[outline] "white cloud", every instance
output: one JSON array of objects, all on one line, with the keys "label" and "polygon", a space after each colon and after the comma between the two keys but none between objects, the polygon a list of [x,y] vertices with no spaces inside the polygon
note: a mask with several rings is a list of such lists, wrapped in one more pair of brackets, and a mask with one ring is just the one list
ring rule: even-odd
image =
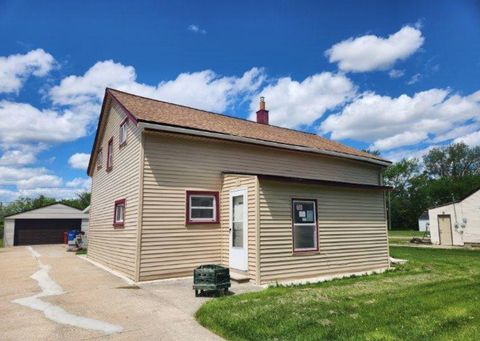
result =
[{"label": "white cloud", "polygon": [[421,47],[424,41],[421,31],[417,28],[410,26],[405,26],[402,29],[386,38],[379,37],[374,35],[365,35],[360,37],[347,39],[334,45],[328,50],[325,53],[331,63],[338,63],[339,69],[343,71],[362,72],[387,69],[393,65],[396,61],[405,59],[411,55]]},{"label": "white cloud", "polygon": [[408,85],[412,85],[416,83],[421,80],[422,76],[420,73],[417,73],[413,75],[407,82]]},{"label": "white cloud", "polygon": [[471,133],[461,137],[455,139],[454,142],[457,143],[463,142],[464,143],[470,146],[480,146],[480,131],[476,131],[476,132]]},{"label": "white cloud", "polygon": [[25,152],[20,150],[6,150],[0,158],[0,165],[22,165],[31,164],[35,162],[36,162],[36,153],[29,152]]},{"label": "white cloud", "polygon": [[91,185],[91,178],[74,178],[74,179],[66,183],[66,186],[72,188],[77,188],[82,189],[86,191],[90,191]]},{"label": "white cloud", "polygon": [[74,178],[73,180],[65,182],[62,178],[53,174],[48,170],[44,168],[22,167],[14,167],[0,166],[0,186],[8,186],[13,188],[0,188],[0,202],[10,202],[21,196],[35,197],[41,194],[58,199],[69,198],[74,198],[77,193],[86,191],[90,191],[91,181],[89,178]]},{"label": "white cloud", "polygon": [[399,78],[404,76],[405,72],[404,70],[395,69],[391,69],[388,74],[390,78],[394,79]]},{"label": "white cloud", "polygon": [[63,182],[62,179],[57,176],[49,174],[43,174],[20,180],[17,183],[17,188],[21,190],[28,189],[43,187],[44,188],[52,188],[52,187],[56,188],[62,186]]},{"label": "white cloud", "polygon": [[28,77],[32,75],[38,77],[42,77],[52,70],[55,64],[53,56],[41,49],[37,49],[31,51],[26,54],[17,54],[4,57],[0,56],[0,93],[10,93],[19,91]]},{"label": "white cloud", "polygon": [[88,104],[97,114],[106,86],[144,96],[196,107],[207,110],[223,111],[241,97],[255,92],[263,82],[265,77],[263,69],[253,68],[244,73],[241,77],[229,76],[221,76],[210,70],[179,74],[175,80],[160,82],[156,87],[136,82],[137,75],[133,66],[126,66],[109,60],[97,63],[82,76],[70,76],[62,80],[60,85],[53,87],[50,92],[50,96],[55,104],[84,108]]},{"label": "white cloud", "polygon": [[187,27],[188,30],[195,33],[205,34],[208,32],[205,29],[201,28],[198,25],[192,24]]},{"label": "white cloud", "polygon": [[427,133],[423,131],[417,131],[415,132],[408,131],[386,138],[377,140],[371,147],[372,149],[381,151],[385,150],[389,150],[400,146],[409,145],[413,145],[424,140],[428,137]]},{"label": "white cloud", "polygon": [[0,166],[0,185],[16,185],[20,181],[25,180],[42,175],[48,173],[48,170],[44,168],[17,167]]},{"label": "white cloud", "polygon": [[330,116],[321,124],[320,131],[325,134],[330,132],[332,139],[351,139],[373,143],[374,147],[384,150],[411,145],[427,140],[428,135],[434,141],[452,138],[457,134],[475,129],[469,125],[480,123],[480,100],[479,91],[468,96],[462,96],[443,89],[432,89],[427,91],[419,92],[412,96],[404,95],[394,98],[387,96],[382,96],[372,93],[365,93],[343,108],[342,112]]},{"label": "white cloud", "polygon": [[[301,82],[293,80],[289,77],[280,78],[273,84],[266,87],[261,91],[260,95],[265,97],[270,115],[269,119],[271,124],[292,128],[297,128],[310,125],[322,116],[327,110],[332,109],[343,103],[354,95],[356,90],[354,85],[348,78],[343,75],[324,72],[309,77]],[[252,113],[250,119],[255,120],[255,113],[258,109],[258,98],[253,98],[250,107]]]},{"label": "white cloud", "polygon": [[424,155],[425,155],[431,150],[437,147],[439,147],[439,145],[432,145],[425,148],[417,149],[401,149],[382,154],[384,158],[393,162],[397,162],[403,159],[422,159]]},{"label": "white cloud", "polygon": [[84,153],[75,153],[69,158],[68,162],[70,166],[71,167],[77,169],[85,170],[87,169],[90,157],[90,154]]},{"label": "white cloud", "polygon": [[42,110],[38,109],[27,103],[19,103],[2,100],[0,102],[0,143],[5,144],[32,142],[46,142],[50,143],[55,142],[62,142],[74,140],[86,134],[86,124],[90,121],[79,113],[75,113],[69,110],[62,113],[48,109]]}]

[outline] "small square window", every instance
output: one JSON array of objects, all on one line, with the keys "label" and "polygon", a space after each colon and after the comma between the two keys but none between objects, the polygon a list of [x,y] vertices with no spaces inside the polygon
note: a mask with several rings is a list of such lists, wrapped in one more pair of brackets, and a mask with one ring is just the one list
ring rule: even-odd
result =
[{"label": "small square window", "polygon": [[124,145],[127,141],[128,127],[128,118],[127,118],[120,124],[119,139],[119,144],[120,146]]},{"label": "small square window", "polygon": [[218,192],[189,191],[187,191],[187,200],[186,207],[187,205],[186,220],[187,224],[210,224],[219,222],[219,207]]},{"label": "small square window", "polygon": [[118,200],[115,202],[114,211],[114,221],[113,223],[114,227],[122,227],[124,226],[125,214],[125,199],[120,199],[122,200]]},{"label": "small square window", "polygon": [[107,152],[107,171],[109,171],[112,169],[113,165],[113,138],[111,138],[108,143]]}]

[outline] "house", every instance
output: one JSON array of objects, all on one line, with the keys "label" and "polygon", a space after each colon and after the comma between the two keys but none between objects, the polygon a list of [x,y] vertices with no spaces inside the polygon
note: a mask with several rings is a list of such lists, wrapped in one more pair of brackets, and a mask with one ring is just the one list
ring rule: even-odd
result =
[{"label": "house", "polygon": [[429,218],[428,211],[424,211],[418,219],[418,230],[423,232],[428,230],[429,222]]},{"label": "house", "polygon": [[60,203],[56,203],[50,205],[16,214],[4,217],[4,242],[5,246],[29,245],[40,244],[50,244],[63,243],[64,239],[64,232],[72,229],[76,229],[84,231],[88,231],[89,216],[78,209]]},{"label": "house", "polygon": [[459,246],[476,244],[480,244],[480,189],[477,189],[463,199],[441,206],[431,208],[428,210],[430,225],[431,240],[433,244],[450,245],[455,245]]},{"label": "house", "polygon": [[88,257],[137,281],[190,276],[193,269],[201,264],[221,263],[259,283],[388,268],[388,254],[385,191],[390,188],[383,185],[382,171],[391,163],[378,157],[311,134],[269,125],[269,114],[262,99],[254,122],[142,97],[107,88],[105,94],[88,170],[92,183]]}]

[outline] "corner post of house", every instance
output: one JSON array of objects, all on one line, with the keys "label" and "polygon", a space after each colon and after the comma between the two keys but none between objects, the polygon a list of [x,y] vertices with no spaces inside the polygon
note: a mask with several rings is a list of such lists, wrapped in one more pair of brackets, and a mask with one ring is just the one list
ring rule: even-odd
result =
[{"label": "corner post of house", "polygon": [[260,185],[258,176],[257,175],[255,185],[255,214],[256,218],[255,225],[255,236],[256,258],[256,264],[255,281],[257,285],[261,285],[261,261],[260,256],[261,258],[260,237],[260,191],[259,189]]},{"label": "corner post of house", "polygon": [[144,160],[145,138],[145,134],[143,129],[141,129],[140,134],[140,154],[139,156],[140,160],[139,165],[139,178],[138,201],[138,213],[137,224],[136,247],[135,272],[135,281],[138,282],[140,281],[141,251],[142,228],[143,224],[143,204],[144,196],[143,198],[144,180],[144,166],[145,158]]}]

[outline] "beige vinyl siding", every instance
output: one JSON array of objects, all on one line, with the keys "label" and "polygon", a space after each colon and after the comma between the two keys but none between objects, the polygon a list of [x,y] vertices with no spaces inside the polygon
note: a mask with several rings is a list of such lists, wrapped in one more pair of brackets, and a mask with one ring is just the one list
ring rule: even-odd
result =
[{"label": "beige vinyl siding", "polygon": [[223,180],[223,185],[221,195],[221,233],[222,243],[221,254],[222,264],[229,266],[229,247],[230,243],[229,239],[230,217],[230,198],[229,196],[231,191],[241,188],[247,189],[248,215],[248,274],[252,281],[256,281],[256,241],[257,219],[257,176],[246,176],[225,174]]},{"label": "beige vinyl siding", "polygon": [[[387,230],[383,192],[374,190],[352,189],[314,185],[295,184],[284,182],[260,180],[259,188],[260,230],[260,265],[262,283],[298,278],[308,278],[328,274],[354,272],[388,267]],[[292,237],[292,198],[317,199],[317,212],[319,231],[319,252],[294,253]]]},{"label": "beige vinyl siding", "polygon": [[[119,148],[119,128],[126,115],[120,107],[113,105],[104,120],[105,132],[100,138],[100,144],[103,150],[103,166],[98,170],[95,162],[92,180],[92,193],[88,236],[89,242],[88,257],[125,274],[131,278],[135,278],[136,251],[137,245],[137,230],[139,209],[139,193],[140,185],[141,131],[131,120],[128,124],[127,143]],[[126,199],[124,228],[114,229],[113,224],[114,204],[117,199]],[[106,169],[107,155],[107,145],[109,140],[113,135],[113,168],[109,173]]]},{"label": "beige vinyl siding", "polygon": [[[380,168],[364,163],[310,154],[212,139],[183,135],[152,132],[145,132],[144,154],[143,223],[141,234],[140,280],[144,280],[191,275],[192,268],[200,264],[225,262],[221,250],[225,248],[225,235],[220,225],[185,225],[186,197],[186,190],[195,190],[222,191],[222,171],[231,171],[253,173],[262,173],[339,181],[378,184]],[[254,262],[249,259],[249,268],[254,266]],[[227,218],[222,211],[222,221]],[[251,239],[255,234],[249,234]]]}]

